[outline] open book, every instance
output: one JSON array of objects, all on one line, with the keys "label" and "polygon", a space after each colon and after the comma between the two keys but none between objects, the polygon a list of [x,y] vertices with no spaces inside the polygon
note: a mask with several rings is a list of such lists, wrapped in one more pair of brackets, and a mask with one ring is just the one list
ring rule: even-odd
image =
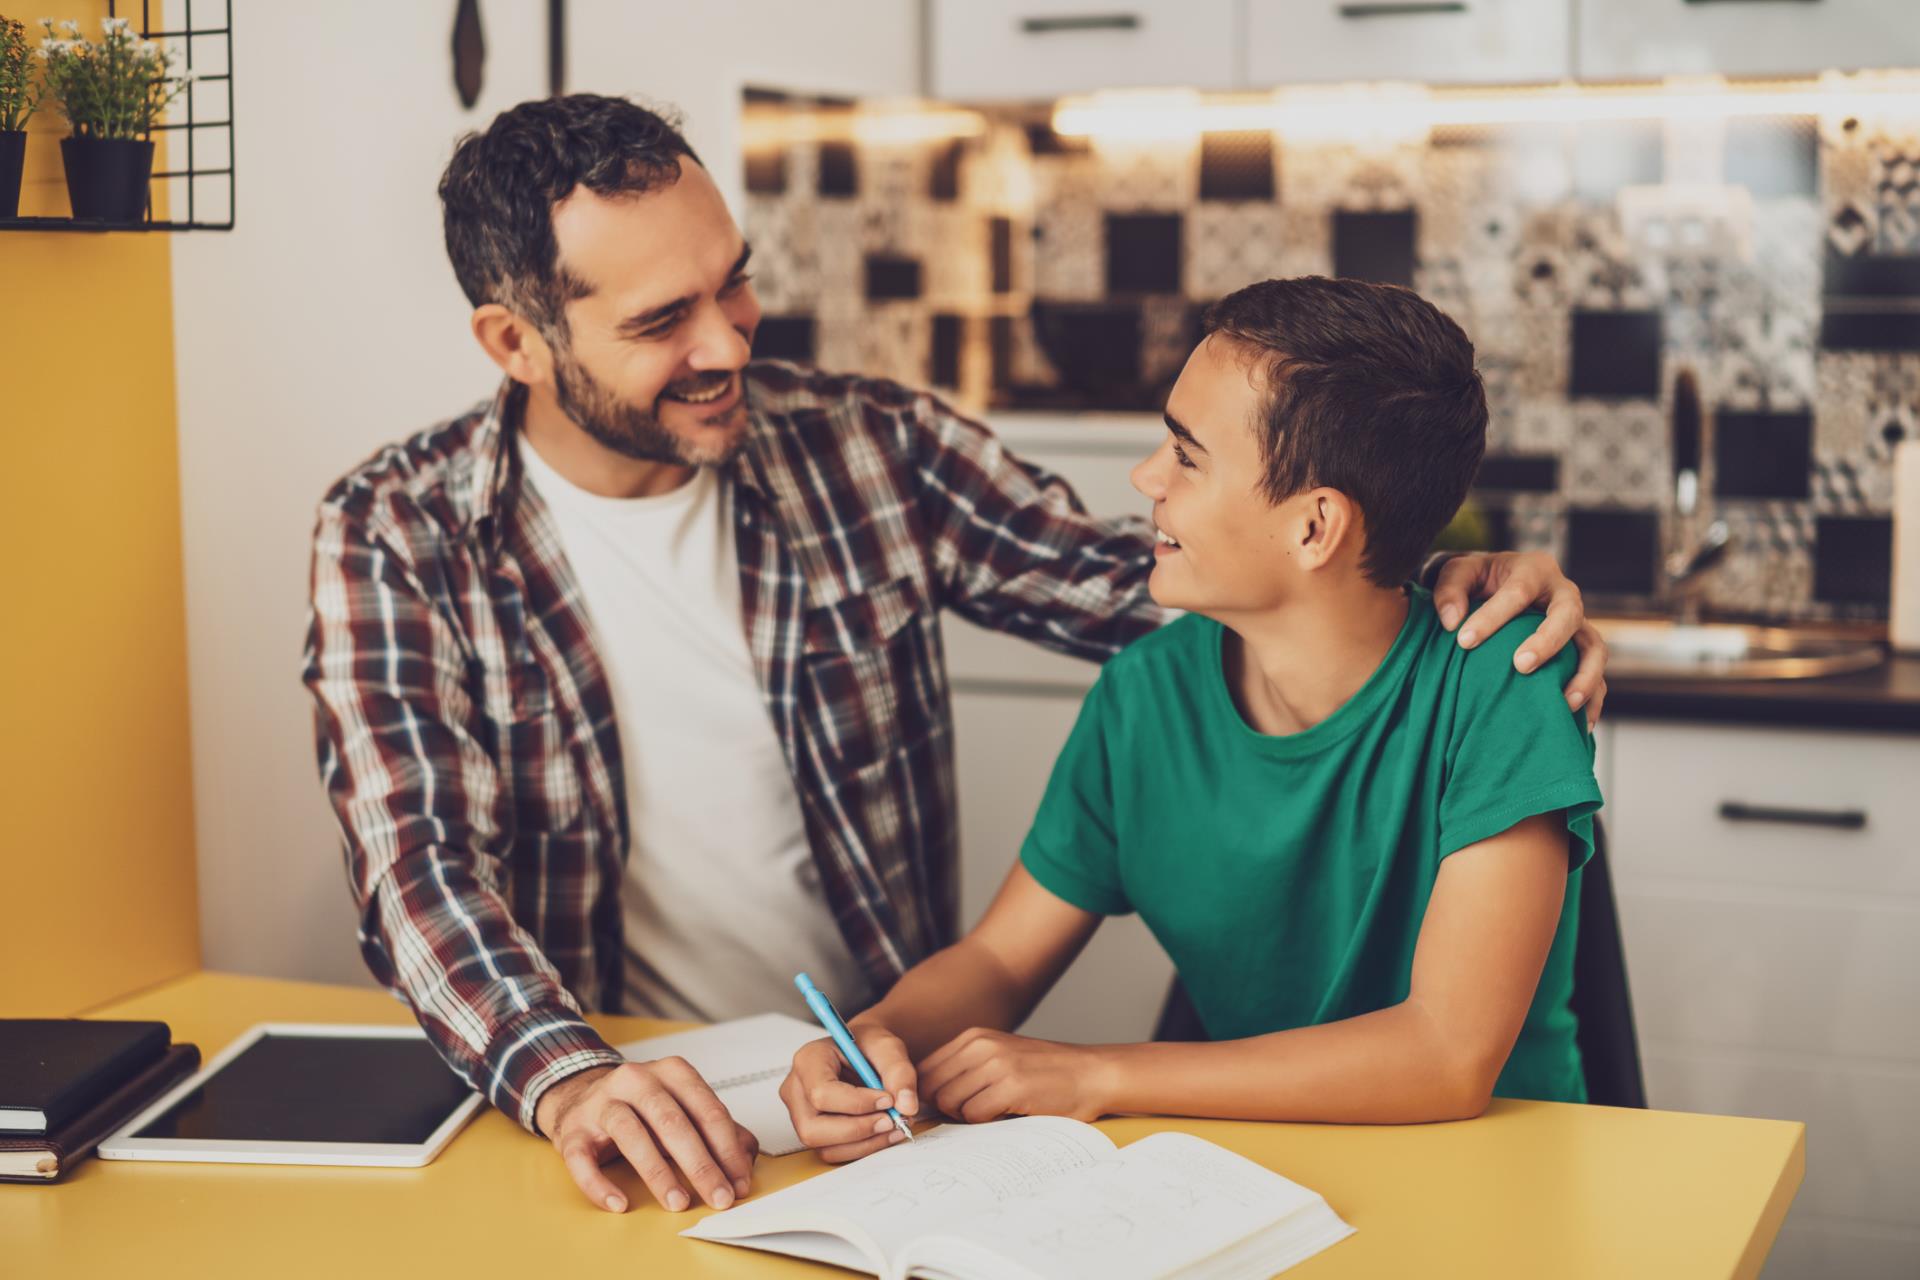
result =
[{"label": "open book", "polygon": [[764,1014],[620,1045],[619,1050],[628,1060],[647,1061],[672,1056],[682,1057],[700,1073],[736,1120],[754,1133],[765,1156],[787,1155],[804,1149],[778,1091],[790,1069],[795,1051],[825,1034],[820,1026],[780,1014]]},{"label": "open book", "polygon": [[1161,1132],[1119,1149],[1093,1126],[1058,1117],[1027,1117],[978,1126],[946,1125],[834,1171],[703,1219],[682,1235],[813,1259],[892,1280],[923,1276],[929,1280],[1032,1280],[1082,1276],[1116,1280],[1176,1277],[1210,1280],[1264,1280],[1353,1233],[1319,1195],[1206,1140],[1178,1132]]}]

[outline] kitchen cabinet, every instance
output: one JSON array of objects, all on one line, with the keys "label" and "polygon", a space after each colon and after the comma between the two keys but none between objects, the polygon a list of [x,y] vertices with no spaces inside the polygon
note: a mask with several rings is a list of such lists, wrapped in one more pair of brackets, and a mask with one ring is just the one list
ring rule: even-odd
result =
[{"label": "kitchen cabinet", "polygon": [[1808,1124],[1808,1173],[1767,1276],[1920,1274],[1920,1234],[1912,1214],[1920,1199],[1920,825],[1914,797],[1920,778],[1920,735],[1625,720],[1605,724],[1599,750],[1613,872],[1651,1107],[1800,1120]]},{"label": "kitchen cabinet", "polygon": [[1741,76],[1807,75],[1823,70],[1913,66],[1920,63],[1920,24],[1912,0],[1586,0],[1579,7],[1575,74],[1586,80],[1624,80],[1707,73]]},{"label": "kitchen cabinet", "polygon": [[1376,3],[1365,0],[1246,0],[1248,86],[1257,89],[1296,83],[1397,80],[1440,84],[1552,82],[1571,77],[1571,0],[1446,0]]},{"label": "kitchen cabinet", "polygon": [[933,0],[929,10],[930,92],[937,98],[962,102],[1049,101],[1064,95],[1107,89],[1158,87],[1228,90],[1240,85],[1239,29],[1241,0]]}]

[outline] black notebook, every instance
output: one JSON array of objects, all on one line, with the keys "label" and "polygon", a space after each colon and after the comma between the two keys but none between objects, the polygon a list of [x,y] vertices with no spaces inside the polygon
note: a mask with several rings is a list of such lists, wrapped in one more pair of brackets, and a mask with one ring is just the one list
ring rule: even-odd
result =
[{"label": "black notebook", "polygon": [[171,1034],[166,1023],[70,1019],[0,1019],[0,1132],[31,1133],[57,1130],[160,1058],[168,1049]]},{"label": "black notebook", "polygon": [[176,1045],[89,1108],[54,1130],[37,1134],[0,1134],[0,1181],[42,1182],[57,1179],[93,1152],[100,1142],[124,1125],[172,1086],[195,1072],[201,1059],[196,1045]]}]

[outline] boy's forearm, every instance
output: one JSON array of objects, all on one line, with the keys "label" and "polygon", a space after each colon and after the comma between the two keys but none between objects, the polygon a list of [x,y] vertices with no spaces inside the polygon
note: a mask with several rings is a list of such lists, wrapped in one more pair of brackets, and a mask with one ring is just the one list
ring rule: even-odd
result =
[{"label": "boy's forearm", "polygon": [[1394,1124],[1468,1118],[1483,1110],[1503,1058],[1452,1043],[1426,1009],[1409,1002],[1354,1018],[1237,1041],[1191,1044],[1155,1043],[1111,1047],[1113,1092],[1106,1111],[1276,1121]]},{"label": "boy's forearm", "polygon": [[961,1032],[978,1026],[1009,1030],[1025,1018],[1033,999],[987,949],[965,939],[932,955],[905,974],[882,1000],[851,1020],[854,1025],[875,1021],[901,1038],[916,1062],[939,1048]]}]

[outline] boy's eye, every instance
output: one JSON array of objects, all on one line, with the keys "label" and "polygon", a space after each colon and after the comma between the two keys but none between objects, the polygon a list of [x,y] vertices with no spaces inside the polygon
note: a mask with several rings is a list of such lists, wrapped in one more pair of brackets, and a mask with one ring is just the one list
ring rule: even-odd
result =
[{"label": "boy's eye", "polygon": [[736,294],[750,282],[753,277],[750,273],[743,273],[731,279],[722,291],[722,296],[731,296]]},{"label": "boy's eye", "polygon": [[1195,466],[1182,446],[1176,442],[1173,447],[1173,452],[1180,466],[1191,470]]}]

